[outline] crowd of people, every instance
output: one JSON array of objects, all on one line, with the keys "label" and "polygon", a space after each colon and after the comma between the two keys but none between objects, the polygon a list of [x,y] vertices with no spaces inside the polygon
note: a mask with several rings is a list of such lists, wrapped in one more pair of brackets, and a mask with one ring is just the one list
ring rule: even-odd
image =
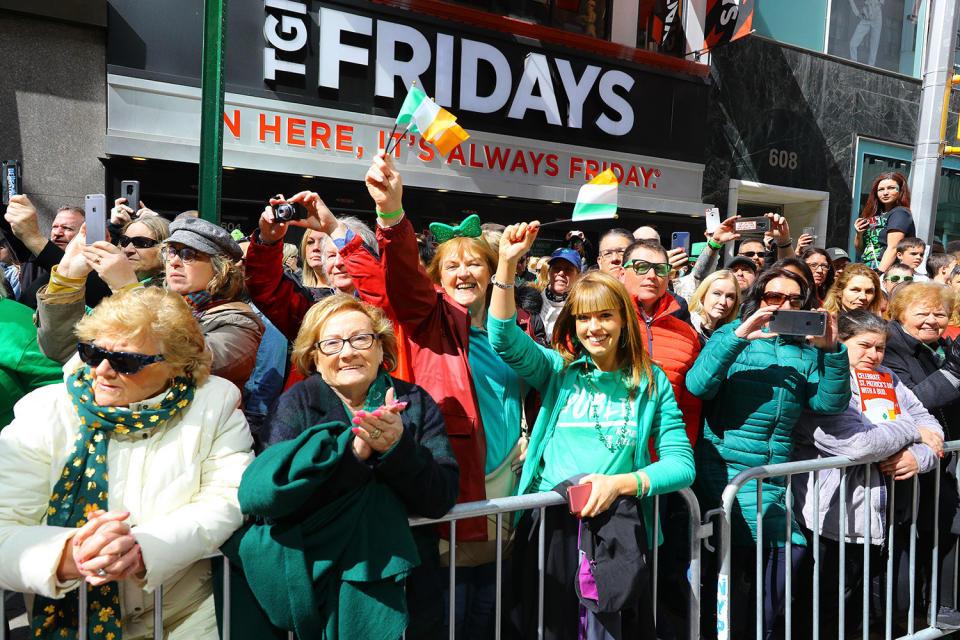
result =
[{"label": "crowd of people", "polygon": [[[446,637],[450,621],[458,638],[492,639],[499,578],[502,582],[504,637],[530,637],[538,631],[538,566],[545,568],[544,637],[616,639],[639,635],[654,625],[648,557],[653,544],[680,546],[686,514],[672,492],[692,486],[704,512],[720,505],[722,491],[737,474],[750,467],[841,455],[871,463],[840,478],[839,470],[794,478],[792,512],[782,477],[749,484],[739,493],[733,516],[735,630],[752,631],[753,593],[762,590],[764,638],[783,635],[787,564],[796,578],[793,604],[808,602],[814,534],[820,538],[819,563],[846,573],[846,633],[859,634],[864,545],[870,555],[870,589],[879,589],[888,556],[907,554],[916,523],[918,603],[950,601],[956,583],[930,594],[930,575],[952,575],[950,550],[960,534],[956,464],[938,464],[960,409],[959,246],[928,246],[914,232],[906,181],[898,172],[879,175],[854,226],[859,261],[805,233],[794,239],[785,217],[768,212],[769,231],[743,235],[732,215],[687,251],[661,245],[661,230],[609,228],[595,238],[573,229],[546,255],[532,255],[540,223],[484,224],[474,215],[455,226],[433,223],[418,228],[404,210],[402,178],[388,154],[379,153],[364,178],[376,212],[369,220],[335,215],[313,191],[269,198],[251,234],[231,233],[188,210],[172,220],[118,198],[110,215],[107,240],[86,243],[83,209],[58,210],[49,238],[40,234],[36,210],[26,195],[12,196],[0,245],[0,558],[0,588],[26,594],[31,638],[77,637],[80,587],[87,590],[88,638],[110,640],[152,637],[154,589],[163,584],[165,638],[216,638],[223,623],[217,549],[231,559],[231,635],[242,638],[401,638]],[[439,518],[459,503],[554,490],[569,498],[571,507],[461,520],[452,526],[409,527],[409,517]],[[777,333],[770,322],[785,311],[817,311],[823,335]],[[837,593],[822,576],[821,638],[837,634]],[[660,620],[661,637],[675,637],[683,607]],[[284,222],[275,212],[282,203],[303,207],[307,218]],[[754,565],[759,512],[763,543],[761,585]],[[960,629],[960,614],[944,607],[937,624]],[[684,561],[668,557],[660,570],[685,575]],[[284,241],[291,226],[304,227],[300,246]],[[910,509],[914,476],[919,476],[918,510]],[[454,586],[445,579],[451,562],[456,563]],[[928,552],[939,535],[939,558]]]}]

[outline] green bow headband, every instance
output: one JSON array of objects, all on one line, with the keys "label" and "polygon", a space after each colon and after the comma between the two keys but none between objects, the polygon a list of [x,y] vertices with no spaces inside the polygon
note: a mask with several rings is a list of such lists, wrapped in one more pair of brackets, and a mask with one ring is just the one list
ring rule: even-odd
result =
[{"label": "green bow headband", "polygon": [[445,224],[436,222],[429,225],[429,229],[433,234],[437,242],[441,244],[451,239],[459,237],[480,237],[482,233],[479,216],[474,214],[464,219],[459,225],[452,227]]}]

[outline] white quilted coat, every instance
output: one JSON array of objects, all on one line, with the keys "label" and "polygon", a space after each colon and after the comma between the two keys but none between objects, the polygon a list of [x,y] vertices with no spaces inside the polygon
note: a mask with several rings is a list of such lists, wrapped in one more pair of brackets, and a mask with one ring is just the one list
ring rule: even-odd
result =
[{"label": "white quilted coat", "polygon": [[[252,459],[250,431],[239,408],[240,394],[235,385],[213,375],[197,391],[195,399],[181,414],[152,433],[111,434],[108,452],[109,510],[130,511],[128,520],[139,543],[147,571],[144,581],[125,579],[120,589],[124,640],[153,636],[153,590],[163,584],[165,636],[169,638],[217,639],[209,561],[200,559],[213,553],[243,523],[236,492],[244,470]],[[62,549],[71,529],[44,525],[49,496],[73,447],[79,424],[77,414],[63,384],[46,386],[27,395],[15,407],[15,420],[0,432],[0,588],[57,598],[78,587],[79,581],[59,583],[55,576]],[[77,366],[71,360],[64,370]]]}]

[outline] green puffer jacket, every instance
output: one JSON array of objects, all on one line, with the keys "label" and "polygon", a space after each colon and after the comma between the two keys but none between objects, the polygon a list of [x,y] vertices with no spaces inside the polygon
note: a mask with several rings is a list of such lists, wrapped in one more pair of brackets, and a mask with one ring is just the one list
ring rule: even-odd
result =
[{"label": "green puffer jacket", "polygon": [[[737,320],[720,328],[707,343],[685,379],[689,390],[704,401],[705,432],[695,448],[696,476],[695,489],[704,510],[719,507],[723,489],[741,471],[753,467],[790,461],[794,442],[791,432],[805,407],[816,413],[839,414],[846,410],[850,399],[849,362],[846,347],[841,344],[837,353],[827,353],[806,343],[799,343],[780,338],[748,340],[737,337],[735,332],[742,322]],[[786,539],[785,478],[768,478],[762,482],[763,544],[768,547],[784,545]],[[756,481],[750,481],[738,493],[733,515],[733,542],[742,546],[756,541]],[[791,542],[801,545],[805,543],[794,518]]]}]

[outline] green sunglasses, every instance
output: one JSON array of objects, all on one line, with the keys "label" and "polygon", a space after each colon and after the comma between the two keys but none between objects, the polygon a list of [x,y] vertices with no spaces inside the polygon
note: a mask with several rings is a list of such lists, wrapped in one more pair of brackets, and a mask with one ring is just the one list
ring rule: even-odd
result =
[{"label": "green sunglasses", "polygon": [[621,265],[625,268],[631,269],[639,276],[647,273],[652,268],[656,276],[663,278],[668,276],[672,269],[670,263],[656,263],[640,260],[631,260]]}]

